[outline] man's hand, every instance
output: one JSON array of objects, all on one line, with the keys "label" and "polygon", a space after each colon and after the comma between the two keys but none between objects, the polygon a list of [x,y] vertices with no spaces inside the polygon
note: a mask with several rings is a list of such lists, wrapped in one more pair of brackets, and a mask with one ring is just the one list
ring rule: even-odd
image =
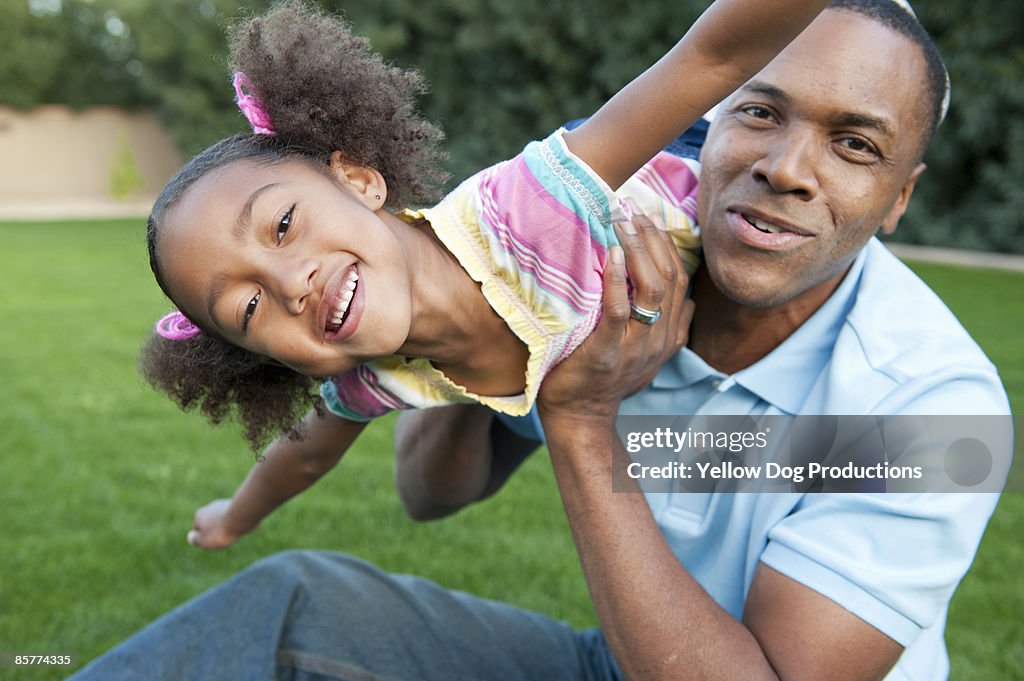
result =
[{"label": "man's hand", "polygon": [[[602,318],[594,332],[572,355],[552,370],[541,386],[538,407],[545,421],[553,417],[614,419],[622,399],[649,384],[665,361],[686,344],[695,305],[686,296],[688,281],[681,258],[669,235],[634,207],[633,223],[621,223],[617,229],[622,249],[612,248],[605,268]],[[626,278],[627,268],[633,285],[632,303],[647,310],[661,310],[661,318],[651,326],[631,318]]]},{"label": "man's hand", "polygon": [[644,218],[635,219],[636,235],[624,229],[621,238],[634,289],[633,303],[649,310],[662,309],[662,317],[650,327],[630,317],[622,262],[612,259],[606,269],[603,317],[595,332],[564,362],[554,369],[542,385],[539,409],[558,486],[602,631],[626,679],[844,679],[881,679],[902,653],[901,645],[825,596],[761,563],[753,579],[741,622],[722,608],[689,573],[669,547],[636,480],[624,479],[621,489],[613,492],[616,456],[627,457],[615,432],[614,416],[622,397],[651,379],[661,363],[685,343],[693,306],[683,298],[687,282],[673,247]]}]

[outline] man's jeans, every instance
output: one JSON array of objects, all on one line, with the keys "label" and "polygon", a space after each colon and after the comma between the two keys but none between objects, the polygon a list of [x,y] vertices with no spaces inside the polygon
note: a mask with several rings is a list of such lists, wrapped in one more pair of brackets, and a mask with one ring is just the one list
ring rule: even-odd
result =
[{"label": "man's jeans", "polygon": [[336,680],[357,681],[397,680],[420,681],[530,680],[555,681],[565,679],[608,681],[621,678],[599,631],[575,632],[566,624],[535,613],[445,589],[420,578],[387,574],[364,562],[341,554],[314,552],[286,552],[261,561],[158,620],[75,674],[74,681],[114,681],[125,679],[200,681]]}]

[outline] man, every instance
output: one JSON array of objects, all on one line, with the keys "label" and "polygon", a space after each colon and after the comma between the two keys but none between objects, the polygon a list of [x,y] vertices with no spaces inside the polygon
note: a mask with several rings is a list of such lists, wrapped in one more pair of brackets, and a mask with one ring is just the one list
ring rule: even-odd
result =
[{"label": "man", "polygon": [[[721,107],[703,150],[699,217],[706,261],[692,285],[696,308],[686,348],[665,366],[648,389],[622,402],[621,414],[1006,414],[1005,397],[994,370],[935,296],[870,238],[894,231],[924,166],[920,161],[944,106],[944,72],[934,50],[910,15],[887,3],[840,3],[825,13],[795,43]],[[972,558],[995,499],[977,494],[942,497],[720,494],[612,494],[613,396],[595,394],[595,385],[615,384],[616,360],[595,354],[593,363],[608,367],[612,379],[594,380],[595,370],[565,383],[566,403],[555,409],[551,383],[540,410],[560,489],[604,634],[627,676],[685,678],[705,664],[724,678],[880,678],[896,665],[895,678],[943,678],[949,673],[942,637],[947,601]],[[405,414],[400,432],[408,475],[397,480],[411,515],[433,518],[494,490],[533,445],[478,410],[460,408],[445,415]],[[483,490],[453,489],[443,457],[467,457],[491,444],[495,467]],[[439,470],[447,473],[448,486],[429,485]],[[959,534],[947,534],[953,517]]]},{"label": "man", "polygon": [[[894,230],[923,168],[919,160],[941,115],[945,78],[930,43],[910,16],[886,2],[841,2],[823,13],[788,49],[723,105],[704,147],[700,211],[706,263],[691,284],[695,308],[682,297],[686,287],[675,252],[646,219],[622,235],[638,306],[664,313],[651,327],[630,318],[621,258],[607,267],[604,317],[595,334],[545,381],[538,412],[602,630],[578,633],[548,618],[439,588],[415,578],[388,575],[343,555],[288,553],[259,564],[158,622],[86,670],[82,678],[267,678],[275,668],[296,678],[391,679],[748,679],[937,679],[949,673],[942,638],[946,605],[974,552],[995,501],[993,495],[665,494],[612,493],[615,412],[672,414],[901,414],[1008,413],[1006,399],[994,369],[934,295],[871,239],[876,232]],[[410,510],[423,517],[442,514],[494,491],[534,443],[495,424],[487,412],[463,408],[404,422],[408,474],[398,482]],[[494,466],[475,488],[444,489],[446,464],[452,457]],[[673,355],[648,388],[622,402],[622,395],[649,381],[659,363]]]}]

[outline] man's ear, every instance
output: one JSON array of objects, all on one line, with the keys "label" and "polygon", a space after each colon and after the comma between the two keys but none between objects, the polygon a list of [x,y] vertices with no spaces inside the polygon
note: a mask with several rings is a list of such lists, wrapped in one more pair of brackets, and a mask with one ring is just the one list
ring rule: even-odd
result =
[{"label": "man's ear", "polygon": [[383,208],[387,197],[387,185],[381,173],[374,168],[354,163],[340,151],[336,150],[329,156],[328,165],[332,176],[348,188],[369,208],[374,211]]},{"label": "man's ear", "polygon": [[883,221],[880,229],[882,233],[887,235],[891,234],[896,230],[899,221],[904,214],[918,179],[927,167],[924,163],[918,163],[911,173],[907,181],[901,190],[898,198]]}]

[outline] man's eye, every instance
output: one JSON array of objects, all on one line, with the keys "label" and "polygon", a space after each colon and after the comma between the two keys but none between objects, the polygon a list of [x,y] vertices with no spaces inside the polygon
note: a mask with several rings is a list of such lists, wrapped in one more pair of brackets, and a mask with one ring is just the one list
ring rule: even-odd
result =
[{"label": "man's eye", "polygon": [[244,314],[243,325],[243,333],[247,331],[249,323],[255,312],[260,300],[261,294],[257,293],[248,303]]},{"label": "man's eye", "polygon": [[278,243],[281,243],[285,237],[292,221],[292,216],[294,209],[293,205],[282,217],[277,227],[276,234]]},{"label": "man's eye", "polygon": [[848,137],[840,140],[840,144],[846,149],[861,155],[881,156],[878,151],[870,142],[858,137]]},{"label": "man's eye", "polygon": [[744,108],[743,111],[750,116],[761,119],[766,119],[771,118],[771,113],[767,108],[756,105],[752,105]]}]

